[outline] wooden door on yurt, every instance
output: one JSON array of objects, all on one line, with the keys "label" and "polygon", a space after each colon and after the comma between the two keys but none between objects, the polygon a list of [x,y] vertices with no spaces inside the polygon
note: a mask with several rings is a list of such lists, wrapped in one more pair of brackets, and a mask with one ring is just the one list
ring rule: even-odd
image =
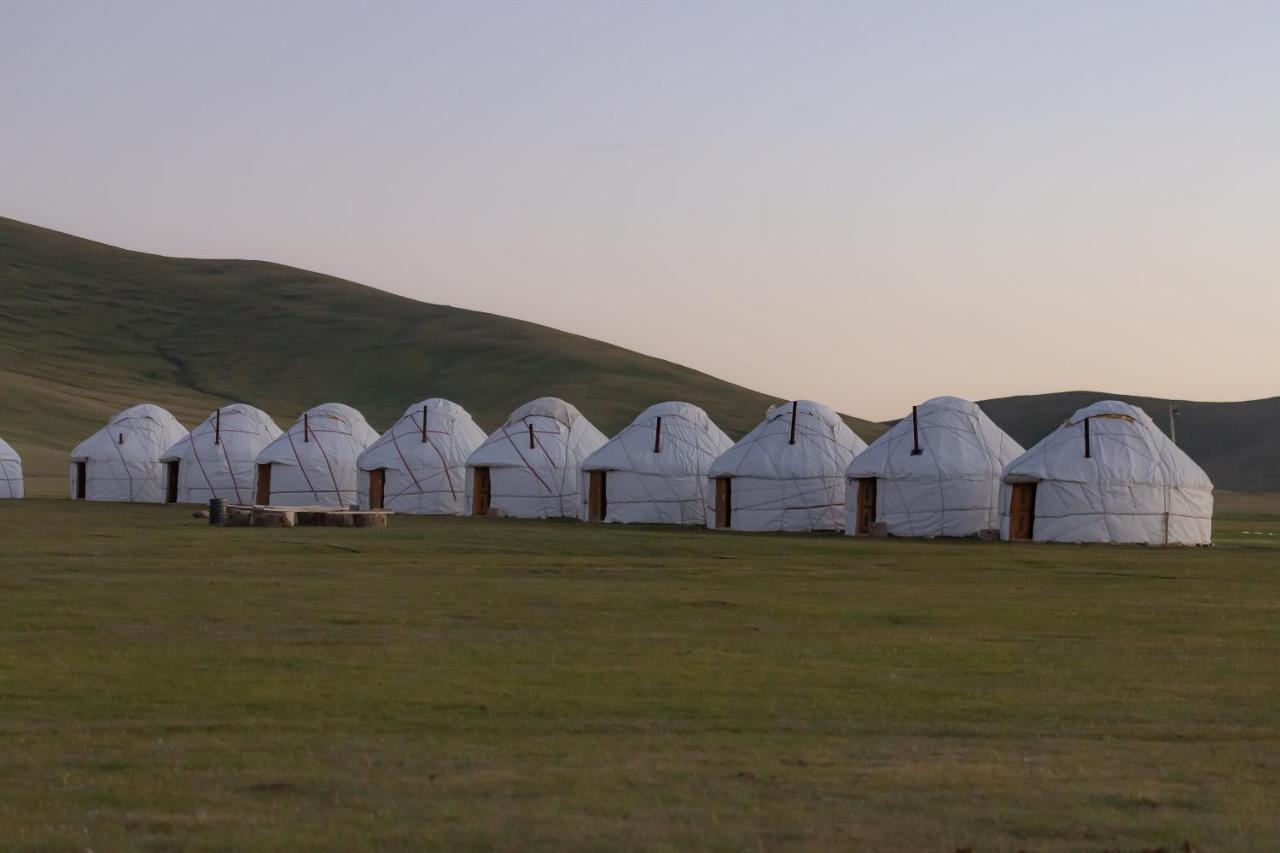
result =
[{"label": "wooden door on yurt", "polygon": [[383,509],[385,502],[385,489],[386,469],[380,468],[369,471],[369,489],[368,489],[370,509]]},{"label": "wooden door on yurt", "polygon": [[77,500],[85,500],[87,488],[87,463],[79,460],[76,464],[76,471],[75,494]]},{"label": "wooden door on yurt", "polygon": [[607,472],[602,470],[589,471],[588,521],[599,522],[604,521],[607,513]]},{"label": "wooden door on yurt", "polygon": [[176,503],[178,499],[179,475],[179,471],[180,461],[166,461],[165,466],[166,477],[165,484],[165,503]]},{"label": "wooden door on yurt", "polygon": [[732,505],[732,488],[731,484],[732,478],[728,477],[721,477],[715,479],[715,526],[722,529],[729,528],[731,523]]},{"label": "wooden door on yurt", "polygon": [[271,464],[261,464],[257,466],[257,481],[255,502],[259,505],[267,505],[270,503],[271,485]]},{"label": "wooden door on yurt", "polygon": [[859,535],[870,535],[871,527],[875,520],[877,503],[877,478],[859,478],[858,483],[855,512],[855,532]]},{"label": "wooden door on yurt", "polygon": [[491,504],[491,490],[490,469],[486,467],[475,467],[473,471],[473,493],[472,514],[478,516],[487,515]]},{"label": "wooden door on yurt", "polygon": [[1016,483],[1012,484],[1009,513],[1010,518],[1009,527],[1009,539],[1015,541],[1023,541],[1033,539],[1037,483]]}]

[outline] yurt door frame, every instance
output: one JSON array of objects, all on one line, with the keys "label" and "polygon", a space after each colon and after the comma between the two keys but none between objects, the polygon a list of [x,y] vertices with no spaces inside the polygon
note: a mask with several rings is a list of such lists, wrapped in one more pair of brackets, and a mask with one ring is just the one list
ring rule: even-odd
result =
[{"label": "yurt door frame", "polygon": [[176,503],[178,498],[179,476],[179,461],[175,460],[164,463],[166,475],[165,482],[165,503]]},{"label": "yurt door frame", "polygon": [[474,467],[473,472],[473,492],[472,515],[483,516],[488,514],[491,504],[491,484],[490,469],[486,467]]},{"label": "yurt door frame", "polygon": [[369,471],[369,486],[368,490],[369,498],[369,504],[371,509],[383,509],[385,502],[385,492],[386,468],[377,468]]},{"label": "yurt door frame", "polygon": [[732,501],[732,477],[720,477],[715,479],[715,527],[721,529],[728,529],[731,525]]},{"label": "yurt door frame", "polygon": [[591,470],[589,474],[588,520],[592,522],[602,522],[607,516],[607,471],[601,470]]},{"label": "yurt door frame", "polygon": [[268,505],[270,502],[271,484],[271,463],[258,464],[255,502],[259,505]]},{"label": "yurt door frame", "polygon": [[79,461],[75,463],[76,469],[75,495],[77,500],[85,500],[87,491],[87,463],[84,461]]},{"label": "yurt door frame", "polygon": [[1011,541],[1025,541],[1033,539],[1037,483],[1014,483],[1011,487],[1009,514],[1009,537]]},{"label": "yurt door frame", "polygon": [[878,483],[876,478],[859,478],[856,500],[855,521],[855,532],[859,535],[869,535],[876,516]]}]

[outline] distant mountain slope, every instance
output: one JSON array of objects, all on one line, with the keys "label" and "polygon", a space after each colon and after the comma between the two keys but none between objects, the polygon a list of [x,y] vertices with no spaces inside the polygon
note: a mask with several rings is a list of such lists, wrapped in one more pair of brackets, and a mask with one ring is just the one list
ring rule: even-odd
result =
[{"label": "distant mountain slope", "polygon": [[[359,407],[376,428],[384,428],[411,403],[427,395],[444,396],[466,406],[486,430],[496,428],[511,410],[531,397],[556,394],[575,404],[601,429],[611,435],[651,403],[677,398],[703,406],[730,435],[740,435],[756,424],[774,399],[682,366],[583,337],[496,315],[419,302],[318,273],[257,261],[178,259],[128,251],[0,217],[0,434],[18,447],[31,475],[62,478],[69,449],[123,406],[142,400],[163,404],[190,427],[221,402],[239,400],[264,408],[284,426],[310,405],[335,399]],[[850,418],[851,425],[868,441],[884,431],[881,425]]]},{"label": "distant mountain slope", "polygon": [[1177,443],[1206,470],[1218,489],[1241,491],[1280,491],[1280,397],[1253,401],[1220,403],[1181,401],[1098,392],[1073,391],[1038,395],[1009,397],[983,401],[979,404],[995,422],[1027,448],[1039,441],[1078,409],[1099,400],[1114,399],[1142,407],[1167,434],[1170,403],[1177,408],[1176,433]]}]

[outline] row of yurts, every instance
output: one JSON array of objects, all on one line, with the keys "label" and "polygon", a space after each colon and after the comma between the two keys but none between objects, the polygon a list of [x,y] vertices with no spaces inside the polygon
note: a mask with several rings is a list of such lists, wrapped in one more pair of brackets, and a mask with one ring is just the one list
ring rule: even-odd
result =
[{"label": "row of yurts", "polygon": [[[690,524],[749,531],[843,531],[915,537],[980,536],[1049,541],[1200,545],[1210,543],[1213,496],[1209,477],[1137,407],[1106,400],[1080,410],[1026,452],[974,403],[941,396],[924,403],[868,447],[829,407],[805,399],[771,407],[764,420],[736,444],[697,406],[673,401],[652,406],[610,441],[573,406],[557,398],[538,398],[515,410],[500,429],[486,436],[462,406],[436,397],[415,404],[381,437],[349,406],[329,402],[306,411],[285,433],[262,411],[244,404],[225,405],[189,433],[166,409],[148,404],[130,407],[74,449],[71,456],[71,497],[84,500],[201,503],[213,498],[280,506],[347,506],[417,514],[567,517],[604,522]],[[0,440],[0,496],[21,496],[20,461]]]}]

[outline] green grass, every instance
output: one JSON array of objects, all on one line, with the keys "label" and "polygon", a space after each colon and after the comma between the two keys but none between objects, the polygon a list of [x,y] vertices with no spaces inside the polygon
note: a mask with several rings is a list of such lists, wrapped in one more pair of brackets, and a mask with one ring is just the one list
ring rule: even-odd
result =
[{"label": "green grass", "polygon": [[1280,829],[1280,499],[1222,495],[1214,549],[1183,550],[864,540],[819,535],[767,536],[561,523],[396,517],[387,531],[210,529],[180,507],[0,501],[0,835],[5,849],[640,849],[1135,850],[1195,844],[1198,850],[1273,850]]},{"label": "green grass", "polygon": [[[265,409],[286,427],[307,407],[332,399],[354,405],[381,431],[409,405],[428,396],[446,397],[466,407],[486,430],[496,429],[513,409],[535,396],[554,395],[570,400],[607,435],[618,431],[650,404],[678,398],[704,407],[723,429],[738,437],[755,425],[775,399],[690,369],[595,340],[496,315],[419,302],[318,273],[257,261],[181,259],[131,252],[0,217],[0,434],[22,453],[36,494],[65,494],[66,458],[72,447],[118,411],[139,401],[165,405],[189,428],[226,401],[243,401]],[[850,424],[868,441],[883,433],[885,426],[850,417]]]}]

